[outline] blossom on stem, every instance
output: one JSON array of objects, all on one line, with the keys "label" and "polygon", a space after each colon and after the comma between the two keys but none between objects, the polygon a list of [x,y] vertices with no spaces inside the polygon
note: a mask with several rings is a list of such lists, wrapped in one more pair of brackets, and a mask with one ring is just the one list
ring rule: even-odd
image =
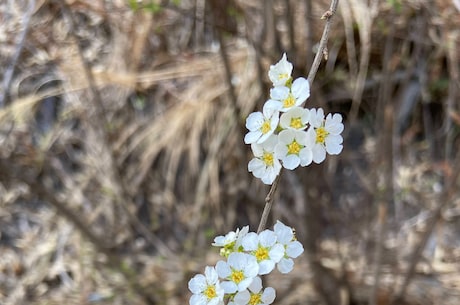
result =
[{"label": "blossom on stem", "polygon": [[305,102],[310,95],[310,88],[308,80],[304,78],[300,77],[295,80],[290,87],[286,86],[276,86],[270,90],[270,96],[271,100],[279,102],[281,106],[279,112],[285,112],[292,108],[292,107],[299,106]]},{"label": "blossom on stem", "polygon": [[235,232],[231,231],[224,236],[219,236],[215,237],[214,242],[212,246],[222,247],[219,254],[225,257],[228,257],[230,253],[235,252],[241,252],[242,249],[240,249],[241,245],[241,241],[243,237],[247,234],[249,230],[249,226],[244,226],[240,231],[239,227]]},{"label": "blossom on stem", "polygon": [[253,173],[254,176],[262,180],[263,183],[271,185],[275,179],[278,175],[281,169],[281,164],[274,154],[275,147],[278,142],[278,139],[276,135],[271,135],[264,143],[260,144],[253,143],[251,146],[252,152],[253,150],[254,157],[248,164],[248,171]]},{"label": "blossom on stem", "polygon": [[284,251],[283,256],[277,265],[277,269],[282,273],[289,273],[293,268],[294,263],[292,259],[297,257],[302,254],[304,250],[302,244],[296,240],[293,229],[285,225],[278,220],[274,227],[274,232],[277,237],[277,242],[284,246]]},{"label": "blossom on stem", "polygon": [[312,161],[312,155],[311,144],[312,144],[307,135],[307,132],[300,130],[291,130],[287,129],[280,132],[278,136],[278,143],[275,148],[275,156],[282,161],[282,165],[287,169],[292,170],[296,168],[300,165],[305,166],[309,165]]},{"label": "blossom on stem", "polygon": [[280,61],[274,65],[271,65],[269,69],[268,75],[274,86],[283,86],[291,80],[291,74],[293,69],[293,65],[288,60],[287,62],[287,57],[285,53],[284,53]]},{"label": "blossom on stem", "polygon": [[275,290],[271,287],[266,287],[268,288],[262,289],[262,282],[260,277],[256,277],[248,288],[248,289],[237,293],[232,301],[227,305],[248,305],[246,304],[255,305],[267,305],[272,304],[276,296]]},{"label": "blossom on stem", "polygon": [[281,108],[281,104],[275,101],[270,100],[265,103],[263,108],[263,112],[254,112],[249,115],[246,120],[246,127],[249,131],[244,138],[244,143],[249,144],[256,143],[261,144],[273,134],[278,125],[279,119],[279,109]]},{"label": "blossom on stem", "polygon": [[307,125],[308,121],[309,123],[310,114],[309,110],[302,107],[293,107],[288,111],[282,114],[280,118],[280,122],[279,123],[282,128],[287,129],[302,130],[306,129]]},{"label": "blossom on stem", "polygon": [[312,148],[313,156],[313,162],[320,164],[325,158],[327,153],[331,155],[337,155],[343,150],[343,137],[339,134],[344,130],[344,126],[342,122],[342,116],[339,114],[328,114],[326,118],[324,118],[324,112],[322,108],[310,110],[310,123],[312,128],[309,129],[309,139],[314,143]]},{"label": "blossom on stem", "polygon": [[214,267],[207,266],[205,269],[205,274],[198,274],[193,277],[188,283],[189,290],[193,293],[189,301],[190,305],[219,305],[223,304],[224,293],[224,289],[220,285],[218,278],[218,275]]},{"label": "blossom on stem", "polygon": [[255,257],[249,254],[238,252],[233,252],[228,257],[228,261],[219,261],[216,265],[216,270],[220,278],[225,279],[221,284],[222,287],[226,293],[231,294],[236,292],[245,290],[252,282],[259,272],[259,266]]},{"label": "blossom on stem", "polygon": [[270,230],[264,230],[258,234],[254,232],[250,232],[243,238],[242,243],[243,249],[253,255],[256,259],[259,265],[259,275],[264,275],[270,273],[274,268],[276,263],[283,257],[284,253],[284,247],[280,244],[276,242],[277,238],[274,232]]}]

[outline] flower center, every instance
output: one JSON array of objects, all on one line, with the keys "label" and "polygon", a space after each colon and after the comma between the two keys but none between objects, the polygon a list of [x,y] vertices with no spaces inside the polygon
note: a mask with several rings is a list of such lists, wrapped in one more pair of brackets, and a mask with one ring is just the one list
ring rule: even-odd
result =
[{"label": "flower center", "polygon": [[290,92],[288,96],[283,102],[283,107],[285,108],[289,108],[295,105],[296,100],[295,99],[294,97]]},{"label": "flower center", "polygon": [[209,300],[215,298],[217,295],[216,290],[214,285],[210,285],[208,286],[207,286],[203,293],[207,298]]},{"label": "flower center", "polygon": [[239,270],[233,270],[232,274],[231,275],[231,279],[234,283],[238,284],[239,283],[244,279],[244,275],[243,271]]},{"label": "flower center", "polygon": [[298,155],[300,151],[302,148],[302,146],[294,140],[294,141],[287,145],[288,150],[288,154],[294,154]]},{"label": "flower center", "polygon": [[280,73],[278,76],[278,77],[280,80],[289,78],[289,74],[287,73]]},{"label": "flower center", "polygon": [[316,143],[324,144],[326,138],[329,134],[329,133],[324,127],[320,127],[316,129]]},{"label": "flower center", "polygon": [[255,294],[252,294],[248,303],[250,305],[257,305],[262,303],[261,300],[261,294],[259,293]]},{"label": "flower center", "polygon": [[260,128],[261,132],[264,134],[268,133],[271,129],[271,122],[269,120],[265,120],[261,127]]},{"label": "flower center", "polygon": [[266,166],[273,166],[274,164],[274,160],[273,153],[264,152],[262,159]]},{"label": "flower center", "polygon": [[254,255],[256,258],[258,262],[265,260],[269,258],[269,252],[267,248],[263,247],[259,247],[254,253]]},{"label": "flower center", "polygon": [[300,117],[296,117],[298,118],[291,118],[290,127],[297,129],[301,129],[303,127],[302,122]]}]

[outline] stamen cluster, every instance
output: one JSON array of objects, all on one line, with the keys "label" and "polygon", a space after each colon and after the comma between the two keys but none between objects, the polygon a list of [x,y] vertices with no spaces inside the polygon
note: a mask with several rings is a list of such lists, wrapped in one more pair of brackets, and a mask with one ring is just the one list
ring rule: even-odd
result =
[{"label": "stamen cluster", "polygon": [[248,164],[248,169],[255,177],[260,178],[264,184],[272,184],[279,174],[282,167],[292,170],[299,166],[308,166],[313,162],[319,164],[325,160],[326,154],[335,155],[339,154],[342,150],[343,139],[341,135],[344,128],[341,114],[329,114],[325,117],[323,108],[313,109],[307,109],[302,106],[310,95],[310,86],[308,80],[302,77],[293,80],[292,75],[293,65],[288,60],[285,53],[281,59],[276,65],[271,65],[268,74],[273,86],[270,92],[270,99],[266,101],[261,112],[253,112],[246,118],[246,127],[249,131],[245,136],[244,140],[246,144],[250,144],[254,157]]},{"label": "stamen cluster", "polygon": [[288,273],[293,269],[294,263],[293,258],[297,258],[304,250],[302,244],[296,240],[294,230],[277,220],[273,231],[268,229],[259,233],[249,232],[249,226],[228,233],[224,236],[219,236],[214,239],[213,245],[221,248],[220,253],[226,260],[218,261],[215,267],[207,266],[204,274],[197,274],[188,283],[189,289],[193,294],[190,300],[190,305],[220,305],[227,301],[229,305],[267,305],[273,303],[276,296],[275,289],[271,287],[263,288],[261,276],[268,274],[276,268],[282,273]]}]

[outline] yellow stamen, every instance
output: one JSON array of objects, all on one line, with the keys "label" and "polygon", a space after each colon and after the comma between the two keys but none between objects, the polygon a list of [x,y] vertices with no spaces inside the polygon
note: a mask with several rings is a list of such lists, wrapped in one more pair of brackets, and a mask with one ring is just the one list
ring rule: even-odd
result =
[{"label": "yellow stamen", "polygon": [[215,298],[217,295],[216,290],[214,285],[210,285],[208,286],[207,286],[203,293],[207,298],[209,300]]},{"label": "yellow stamen", "polygon": [[300,117],[296,118],[291,118],[290,127],[297,129],[299,129],[303,127],[302,122]]},{"label": "yellow stamen", "polygon": [[267,166],[273,166],[274,164],[274,160],[273,153],[264,152],[263,157],[262,155],[262,159]]},{"label": "yellow stamen", "polygon": [[324,127],[320,127],[316,129],[316,143],[324,144],[326,138],[329,134]]},{"label": "yellow stamen", "polygon": [[268,133],[271,129],[271,122],[269,120],[265,120],[261,127],[260,128],[261,132],[264,134]]},{"label": "yellow stamen", "polygon": [[289,108],[295,105],[296,100],[295,99],[294,97],[290,92],[288,96],[283,102],[283,107],[285,108]]},{"label": "yellow stamen", "polygon": [[288,154],[294,154],[298,155],[300,151],[302,148],[302,146],[294,140],[294,141],[287,145],[288,149]]},{"label": "yellow stamen", "polygon": [[231,279],[234,283],[238,284],[239,283],[243,280],[244,280],[244,275],[243,271],[234,270],[231,275]]},{"label": "yellow stamen", "polygon": [[262,303],[261,298],[261,294],[259,293],[255,294],[251,294],[250,300],[249,300],[248,304],[251,305],[257,305]]},{"label": "yellow stamen", "polygon": [[269,258],[269,252],[267,248],[263,247],[259,247],[254,253],[254,255],[256,258],[258,262],[265,260]]}]

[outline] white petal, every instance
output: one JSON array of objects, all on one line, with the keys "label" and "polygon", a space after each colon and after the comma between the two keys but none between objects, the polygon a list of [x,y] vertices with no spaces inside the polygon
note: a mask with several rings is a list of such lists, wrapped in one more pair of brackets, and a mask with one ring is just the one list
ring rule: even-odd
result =
[{"label": "white petal", "polygon": [[263,113],[265,117],[269,118],[273,116],[278,116],[277,112],[279,112],[283,105],[282,104],[280,101],[270,99],[266,101],[263,107]]},{"label": "white petal", "polygon": [[207,280],[207,283],[212,284],[214,284],[218,282],[218,275],[214,267],[207,266],[205,269],[205,276]]},{"label": "white petal", "polygon": [[257,249],[258,247],[258,237],[256,233],[254,232],[249,232],[242,240],[242,245],[245,251],[253,251]]},{"label": "white petal", "polygon": [[265,172],[266,168],[265,164],[262,160],[255,158],[256,159],[252,159],[248,164],[248,171],[253,173],[253,175],[257,178],[261,178]]},{"label": "white petal", "polygon": [[288,87],[282,86],[278,86],[280,87],[275,87],[270,90],[270,95],[271,99],[278,101],[284,101],[288,96],[290,92],[290,90]]},{"label": "white petal", "polygon": [[273,152],[275,147],[278,142],[278,136],[274,134],[272,134],[263,144],[262,146],[265,151],[269,152]]},{"label": "white petal", "polygon": [[278,262],[279,262],[284,255],[285,254],[285,250],[284,246],[280,243],[277,243],[271,248],[269,253],[270,259],[277,263]]},{"label": "white petal", "polygon": [[255,157],[262,157],[264,153],[264,146],[256,143],[252,143],[251,145],[251,149]]},{"label": "white petal", "polygon": [[310,89],[309,82],[304,78],[300,77],[295,80],[292,85],[292,92],[297,101],[296,105],[299,105],[306,101],[306,100],[310,95]]},{"label": "white petal", "polygon": [[226,294],[228,294],[235,293],[238,289],[238,287],[234,282],[230,281],[225,281],[221,283],[221,286]]},{"label": "white petal", "polygon": [[289,259],[284,258],[277,264],[277,268],[281,273],[285,274],[290,272],[293,268],[294,263],[292,259],[288,258]]},{"label": "white petal", "polygon": [[311,149],[309,148],[305,148],[301,150],[299,154],[300,161],[300,165],[302,166],[306,166],[310,165],[313,159],[313,154]]},{"label": "white petal", "polygon": [[334,155],[339,154],[342,150],[343,147],[341,143],[343,142],[343,138],[339,135],[329,135],[326,139],[325,141],[326,149],[329,154]]},{"label": "white petal", "polygon": [[271,260],[264,260],[259,263],[259,275],[265,275],[269,273],[273,270],[275,266],[275,262]]},{"label": "white petal", "polygon": [[220,278],[226,278],[231,275],[231,271],[230,267],[227,262],[223,261],[218,261],[216,265],[216,269],[217,273]]},{"label": "white petal", "polygon": [[259,270],[259,266],[255,257],[251,255],[247,254],[246,254],[248,258],[246,264],[246,265],[244,268],[244,274],[247,278],[251,278],[251,279],[257,276]]},{"label": "white petal", "polygon": [[292,241],[294,242],[289,243],[286,249],[286,253],[289,257],[294,258],[298,257],[299,255],[303,253],[304,250],[302,245],[301,243],[297,241]]},{"label": "white petal", "polygon": [[295,139],[295,131],[293,130],[284,130],[280,132],[278,136],[278,140],[280,143],[289,144]]},{"label": "white petal", "polygon": [[235,304],[241,305],[245,305],[249,302],[250,298],[250,294],[249,291],[245,290],[244,291],[238,292],[235,296],[234,300]]},{"label": "white petal", "polygon": [[260,277],[255,277],[252,282],[249,286],[248,288],[251,292],[256,293],[260,292],[262,288],[262,282]]},{"label": "white petal", "polygon": [[261,301],[265,304],[272,304],[276,297],[276,293],[274,288],[270,287],[266,287],[268,288],[265,288],[263,293],[261,297]]},{"label": "white petal", "polygon": [[270,230],[267,229],[259,233],[259,243],[264,247],[270,247],[274,245],[276,241],[276,236],[274,232]]},{"label": "white petal", "polygon": [[244,138],[245,145],[246,144],[250,144],[254,143],[262,136],[262,132],[261,132],[258,130],[254,131],[251,131],[246,134]]},{"label": "white petal", "polygon": [[276,235],[277,235],[277,241],[282,244],[286,245],[292,240],[293,236],[293,232],[291,228],[283,224],[282,222],[278,221],[277,222],[274,226],[274,230]]},{"label": "white petal", "polygon": [[287,169],[292,170],[296,168],[300,165],[300,160],[298,156],[296,155],[289,155],[282,159],[283,163],[283,167],[284,167]]},{"label": "white petal", "polygon": [[188,287],[191,292],[195,294],[198,294],[205,290],[205,289],[207,285],[205,276],[201,274],[196,274],[188,283]]},{"label": "white petal", "polygon": [[250,277],[246,278],[237,284],[238,290],[239,291],[243,291],[248,288],[248,287],[252,282],[254,277]]},{"label": "white petal", "polygon": [[313,162],[317,163],[318,164],[324,161],[326,156],[326,151],[323,145],[317,144],[316,143],[313,147],[312,151],[313,155]]},{"label": "white petal", "polygon": [[260,112],[254,112],[250,114],[249,115],[246,120],[246,128],[251,131],[252,131],[256,130],[260,128],[264,121],[264,117],[262,113]]},{"label": "white petal", "polygon": [[207,299],[208,298],[201,294],[195,294],[191,296],[189,303],[191,305],[206,305],[208,304]]}]

